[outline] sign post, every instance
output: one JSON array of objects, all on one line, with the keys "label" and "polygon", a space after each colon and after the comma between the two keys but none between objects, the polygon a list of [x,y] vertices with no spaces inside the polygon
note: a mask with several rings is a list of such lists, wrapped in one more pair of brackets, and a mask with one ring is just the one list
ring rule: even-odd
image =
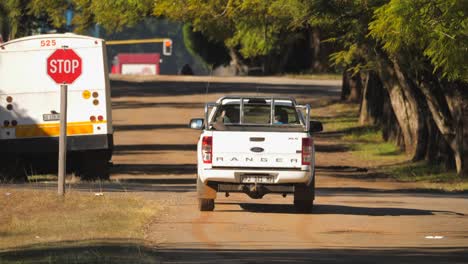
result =
[{"label": "sign post", "polygon": [[58,195],[64,195],[65,191],[65,186],[66,164],[67,140],[67,95],[68,85],[62,84],[60,87],[60,125],[59,146],[58,169]]},{"label": "sign post", "polygon": [[59,141],[58,174],[58,195],[64,195],[65,193],[66,157],[67,149],[67,95],[68,85],[74,82],[82,73],[82,59],[72,50],[65,46],[61,49],[56,50],[47,58],[47,74],[58,84],[60,84],[60,134]]}]

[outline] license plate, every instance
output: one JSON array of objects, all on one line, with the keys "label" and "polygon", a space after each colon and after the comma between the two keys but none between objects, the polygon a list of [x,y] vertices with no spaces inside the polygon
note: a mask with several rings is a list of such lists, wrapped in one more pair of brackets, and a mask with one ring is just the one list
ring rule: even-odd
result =
[{"label": "license plate", "polygon": [[274,183],[274,177],[272,176],[260,176],[250,175],[248,176],[242,176],[241,178],[241,182],[244,183]]},{"label": "license plate", "polygon": [[43,120],[46,121],[55,121],[60,120],[60,114],[43,114]]}]

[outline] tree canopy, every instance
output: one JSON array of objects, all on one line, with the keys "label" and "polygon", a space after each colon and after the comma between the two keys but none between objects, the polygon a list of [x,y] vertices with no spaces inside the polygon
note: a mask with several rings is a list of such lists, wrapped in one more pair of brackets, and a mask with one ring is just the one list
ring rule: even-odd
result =
[{"label": "tree canopy", "polygon": [[442,76],[447,77],[452,80],[461,80],[468,81],[468,20],[466,13],[468,7],[466,1],[456,0],[433,0],[429,1],[397,0],[393,0],[375,10],[374,20],[369,24],[370,35],[378,40],[386,51],[393,55],[412,49],[416,49],[420,52],[419,56],[423,55],[430,59],[435,71],[440,72]]},{"label": "tree canopy", "polygon": [[[0,4],[0,29],[3,37],[14,38],[30,34],[37,27],[47,25],[52,28],[63,29],[66,22],[64,13],[71,8],[74,12],[73,25],[75,32],[83,33],[96,23],[111,32],[119,31],[151,16],[167,19],[185,24],[183,32],[185,45],[193,54],[198,53],[211,65],[222,64],[228,55],[232,65],[246,63],[255,66],[262,65],[264,73],[284,72],[288,63],[297,68],[320,69],[315,64],[323,54],[330,54],[330,61],[356,78],[366,75],[362,80],[378,79],[385,88],[391,104],[396,125],[403,136],[407,149],[417,149],[414,159],[423,157],[421,150],[434,148],[434,144],[420,137],[438,131],[431,139],[443,137],[455,160],[459,171],[468,171],[462,160],[465,151],[459,147],[463,138],[462,119],[464,111],[460,108],[465,104],[461,98],[466,95],[468,78],[468,25],[466,0],[215,0],[209,1],[191,0],[4,0]],[[304,66],[298,66],[305,57],[313,58]],[[328,43],[333,49],[324,49]]]}]

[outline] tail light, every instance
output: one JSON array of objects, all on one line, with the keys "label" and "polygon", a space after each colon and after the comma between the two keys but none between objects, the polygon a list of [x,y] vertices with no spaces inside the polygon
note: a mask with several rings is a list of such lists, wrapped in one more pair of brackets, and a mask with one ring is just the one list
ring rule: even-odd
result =
[{"label": "tail light", "polygon": [[94,116],[90,116],[90,121],[92,122],[96,122],[96,117]]},{"label": "tail light", "polygon": [[91,94],[89,90],[86,90],[82,92],[82,97],[85,99],[89,99],[91,95]]},{"label": "tail light", "polygon": [[212,162],[212,150],[213,140],[211,136],[204,136],[202,140],[202,154],[203,162],[206,164],[211,164]]},{"label": "tail light", "polygon": [[101,115],[98,116],[98,121],[103,121],[103,116]]},{"label": "tail light", "polygon": [[302,165],[310,165],[312,160],[312,146],[313,142],[312,138],[302,138]]}]

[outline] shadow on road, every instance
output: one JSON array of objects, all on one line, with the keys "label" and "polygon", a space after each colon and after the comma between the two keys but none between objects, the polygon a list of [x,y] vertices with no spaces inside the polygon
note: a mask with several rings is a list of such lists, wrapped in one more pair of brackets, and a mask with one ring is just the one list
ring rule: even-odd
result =
[{"label": "shadow on road", "polygon": [[112,98],[117,98],[127,96],[133,96],[140,97],[147,96],[170,95],[192,95],[201,94],[224,93],[256,93],[283,94],[288,96],[294,94],[309,94],[319,96],[339,97],[341,88],[338,86],[310,85],[277,84],[243,83],[213,83],[199,82],[181,82],[167,81],[143,82],[111,81]]},{"label": "shadow on road", "polygon": [[135,175],[164,175],[187,174],[196,174],[197,170],[196,164],[116,164],[111,168],[111,173]]},{"label": "shadow on road", "polygon": [[157,179],[120,179],[119,182],[124,184],[127,183],[148,184],[155,185],[160,184],[164,185],[173,184],[190,184],[194,185],[193,188],[195,187],[196,182],[196,178],[161,178]]},{"label": "shadow on road", "polygon": [[151,108],[160,108],[164,107],[171,108],[182,108],[201,109],[204,107],[204,103],[198,103],[176,102],[160,102],[156,103],[152,102],[128,101],[122,101],[124,102],[118,101],[120,102],[112,102],[112,107],[114,110],[119,109],[128,109]]},{"label": "shadow on road", "polygon": [[114,146],[114,151],[117,152],[113,154],[119,154],[119,152],[124,151],[169,151],[167,150],[176,151],[194,151],[198,148],[196,144],[134,144],[132,145],[118,145]]},{"label": "shadow on road", "polygon": [[147,130],[168,129],[188,129],[188,125],[186,124],[134,124],[130,125],[114,125],[113,128],[117,131],[143,131]]},{"label": "shadow on road", "polygon": [[[223,249],[200,249],[195,247],[202,245],[191,244],[192,248],[156,248],[147,246],[145,241],[120,241],[106,239],[106,242],[86,241],[60,242],[48,244],[36,244],[29,247],[9,249],[0,253],[0,263],[135,263],[393,263],[468,263],[468,248],[462,247],[414,248],[389,248],[381,247],[352,249],[344,248],[302,249],[237,249],[233,248]],[[271,241],[272,246],[280,242]]]},{"label": "shadow on road", "polygon": [[[313,211],[309,214],[322,214],[345,215],[354,215],[377,216],[419,216],[440,214],[444,214],[464,216],[464,214],[448,211],[427,210],[406,208],[386,207],[367,207],[349,206],[339,205],[315,204]],[[245,211],[257,213],[284,213],[289,214],[296,213],[294,206],[286,204],[264,204],[242,203],[239,206]],[[233,211],[229,210],[227,211],[231,212]]]},{"label": "shadow on road", "polygon": [[375,196],[398,195],[414,196],[423,197],[441,197],[464,198],[468,198],[467,191],[452,192],[448,192],[444,190],[440,189],[416,189],[412,188],[396,189],[377,189],[373,188],[351,187],[321,187],[316,189],[319,196],[329,196],[352,195],[357,197],[362,196],[367,196],[371,195]]}]

